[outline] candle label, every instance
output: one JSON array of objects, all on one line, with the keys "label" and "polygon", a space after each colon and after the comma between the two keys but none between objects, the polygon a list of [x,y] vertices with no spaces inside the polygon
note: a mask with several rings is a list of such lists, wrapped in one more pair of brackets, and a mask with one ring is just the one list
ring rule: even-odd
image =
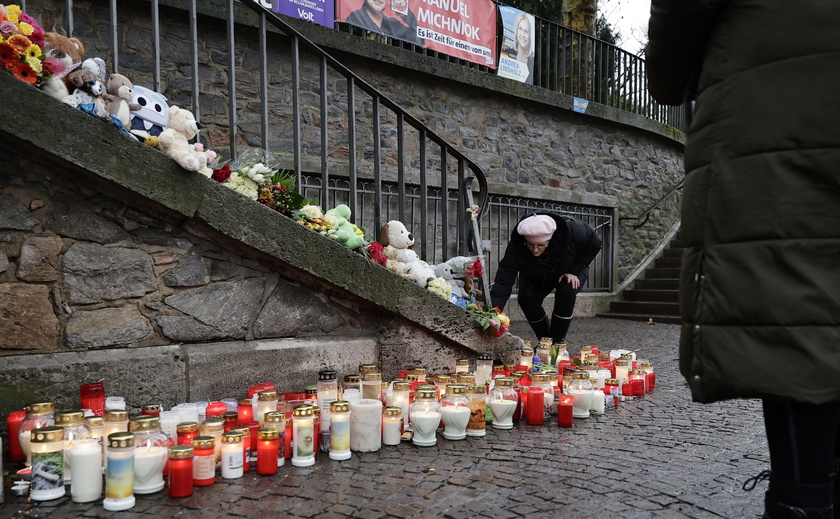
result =
[{"label": "candle label", "polygon": [[477,400],[475,406],[471,401],[471,413],[467,428],[471,430],[484,430],[486,427],[486,405],[482,398],[482,400]]},{"label": "candle label", "polygon": [[133,495],[134,477],[134,460],[133,456],[128,456],[118,458],[108,457],[107,461],[106,478],[106,497],[112,499],[122,499]]},{"label": "candle label", "polygon": [[52,490],[64,487],[64,464],[63,451],[58,451],[54,452],[31,452],[32,469],[31,476],[31,486],[32,490]]},{"label": "candle label", "polygon": [[244,465],[243,456],[243,451],[239,450],[235,452],[227,452],[224,458],[225,468],[233,470],[242,469]]},{"label": "candle label", "polygon": [[314,455],[314,444],[313,429],[307,427],[305,428],[296,428],[294,440],[295,448],[295,457],[305,457]]},{"label": "candle label", "polygon": [[207,456],[195,456],[193,466],[193,478],[196,480],[204,480],[216,477],[215,476],[215,455],[209,455]]},{"label": "candle label", "polygon": [[331,421],[330,449],[336,451],[345,451],[350,449],[350,424],[349,420],[335,421]]}]

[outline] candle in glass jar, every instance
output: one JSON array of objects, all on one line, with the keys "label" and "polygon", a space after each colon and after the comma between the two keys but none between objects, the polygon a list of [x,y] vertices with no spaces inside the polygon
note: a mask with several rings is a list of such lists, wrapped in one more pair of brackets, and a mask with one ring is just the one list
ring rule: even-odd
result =
[{"label": "candle in glass jar", "polygon": [[330,445],[329,458],[335,460],[345,460],[351,458],[350,441],[350,402],[338,400],[331,404],[330,441]]},{"label": "candle in glass jar", "polygon": [[540,387],[532,386],[528,388],[528,393],[526,401],[527,405],[525,410],[526,420],[529,425],[542,425],[544,422],[544,418],[545,414],[544,409],[545,391]]},{"label": "candle in glass jar", "polygon": [[489,405],[494,417],[492,427],[496,429],[511,429],[513,426],[512,418],[518,402],[518,398],[516,393],[513,388],[514,382],[512,378],[501,377],[495,380],[495,387],[491,391]]},{"label": "candle in glass jar", "polygon": [[382,377],[381,373],[375,372],[371,372],[362,374],[361,387],[361,397],[364,399],[380,399],[381,389],[381,383]]},{"label": "candle in glass jar", "polygon": [[176,429],[177,438],[176,443],[178,445],[182,445],[193,446],[193,441],[198,435],[199,428],[197,422],[184,422],[177,424]]},{"label": "candle in glass jar", "polygon": [[237,413],[240,424],[254,420],[254,415],[251,397],[246,399],[239,399],[238,402]]},{"label": "candle in glass jar", "polygon": [[30,430],[30,440],[29,444],[31,465],[31,487],[30,496],[33,500],[42,501],[56,499],[65,495],[64,472],[64,428],[59,426],[47,426]]},{"label": "candle in glass jar", "polygon": [[247,472],[250,470],[251,438],[250,439],[251,433],[249,427],[242,426],[231,429],[229,432],[235,432],[242,435],[243,461],[243,472]]},{"label": "candle in glass jar", "polygon": [[71,496],[73,501],[79,503],[85,503],[97,500],[101,497],[103,486],[102,470],[103,460],[102,447],[98,439],[79,439],[74,441],[70,451],[70,457],[75,476],[71,482]]},{"label": "candle in glass jar", "polygon": [[135,504],[135,498],[133,494],[134,478],[134,434],[129,432],[118,432],[108,435],[108,440],[105,483],[105,498],[102,506],[109,511],[120,511],[132,508]]},{"label": "candle in glass jar", "polygon": [[257,473],[261,475],[272,475],[278,472],[278,450],[279,434],[277,429],[269,428],[262,428],[258,430],[257,455]]},{"label": "candle in glass jar", "polygon": [[103,416],[105,411],[105,397],[104,384],[101,382],[97,382],[93,383],[80,384],[80,400],[82,409],[89,409],[97,416]]},{"label": "candle in glass jar", "polygon": [[159,416],[161,412],[161,406],[158,404],[146,404],[141,407],[141,415],[148,416]]},{"label": "candle in glass jar", "polygon": [[224,424],[223,428],[225,433],[234,428],[239,427],[239,417],[237,412],[225,411],[221,416]]},{"label": "candle in glass jar", "polygon": [[418,389],[416,396],[410,407],[410,413],[414,434],[412,438],[414,445],[425,447],[426,446],[434,446],[437,442],[436,431],[441,421],[441,404],[436,400],[434,387]]},{"label": "candle in glass jar", "polygon": [[124,410],[110,409],[105,411],[104,420],[104,434],[106,438],[112,434],[118,432],[128,432],[129,421],[128,418],[128,412]]},{"label": "candle in glass jar", "polygon": [[317,386],[317,404],[321,409],[321,428],[325,430],[329,430],[330,424],[330,407],[333,401],[337,401],[338,397],[337,375],[334,370],[320,370]]},{"label": "candle in glass jar", "polygon": [[562,427],[571,427],[573,424],[573,410],[575,397],[572,395],[560,395],[557,409],[558,413],[558,424]]},{"label": "candle in glass jar", "polygon": [[619,359],[615,361],[615,377],[613,377],[618,379],[620,384],[625,384],[629,379],[629,370],[630,368],[629,363],[630,361],[626,359]]},{"label": "candle in glass jar", "polygon": [[258,399],[255,411],[255,420],[259,421],[263,426],[264,422],[264,414],[267,412],[273,412],[277,411],[278,398],[276,390],[266,390],[258,392]]},{"label": "candle in glass jar", "polygon": [[306,404],[296,406],[293,410],[292,424],[293,426],[293,454],[291,461],[293,466],[304,467],[313,465],[315,461],[315,431],[314,424],[315,406]]},{"label": "candle in glass jar", "polygon": [[278,432],[278,467],[285,465],[286,455],[286,446],[291,444],[286,441],[287,433],[291,424],[291,420],[287,421],[285,412],[269,412],[264,415],[265,422],[264,427],[276,429]]},{"label": "candle in glass jar", "polygon": [[19,432],[20,426],[26,415],[26,410],[12,411],[7,418],[7,430],[9,442],[9,454],[11,462],[21,462],[26,460],[26,456],[21,447]]},{"label": "candle in glass jar", "polygon": [[225,479],[237,479],[243,476],[244,469],[243,446],[242,448],[243,437],[242,433],[229,431],[222,434],[222,447],[221,476]]},{"label": "candle in glass jar", "polygon": [[467,385],[467,396],[470,402],[470,417],[467,425],[466,432],[467,436],[486,436],[486,416],[487,404],[485,387],[477,384]]},{"label": "candle in glass jar", "polygon": [[351,450],[359,452],[370,452],[379,450],[381,447],[381,437],[382,402],[377,399],[360,399],[350,403],[350,446]]},{"label": "candle in glass jar", "polygon": [[211,436],[199,436],[193,439],[194,458],[193,459],[193,482],[195,486],[207,486],[215,483],[215,471],[216,467],[215,450],[215,438]]},{"label": "candle in glass jar", "polygon": [[212,418],[202,421],[199,425],[199,432],[201,436],[210,436],[214,438],[215,456],[215,460],[218,465],[221,461],[221,440],[224,429],[224,422],[218,418]]},{"label": "candle in glass jar", "polygon": [[469,359],[457,359],[455,366],[455,374],[461,373],[465,373],[469,372]]},{"label": "candle in glass jar", "polygon": [[409,406],[410,404],[409,398],[410,388],[410,383],[403,381],[398,382],[394,382],[392,390],[392,400],[391,405],[394,406],[401,407],[403,411],[402,412],[402,417],[408,417]]},{"label": "candle in glass jar", "polygon": [[491,354],[483,353],[478,355],[476,363],[475,380],[476,385],[483,385],[492,378],[492,363],[493,365]]},{"label": "candle in glass jar", "polygon": [[169,496],[177,498],[190,496],[194,492],[193,469],[193,456],[194,451],[192,446],[182,445],[178,445],[169,448]]},{"label": "candle in glass jar", "polygon": [[224,413],[227,412],[227,408],[224,403],[216,401],[217,402],[212,402],[206,406],[205,411],[205,419],[216,418],[221,418]]},{"label": "candle in glass jar", "polygon": [[395,406],[389,406],[384,408],[383,414],[382,433],[382,443],[385,445],[397,445],[400,443],[403,430],[402,421],[402,408]]},{"label": "candle in glass jar", "polygon": [[134,493],[141,494],[153,493],[163,489],[164,485],[163,476],[163,469],[166,464],[168,457],[168,446],[158,445],[154,445],[149,442],[146,446],[137,446],[134,457],[135,479]]}]

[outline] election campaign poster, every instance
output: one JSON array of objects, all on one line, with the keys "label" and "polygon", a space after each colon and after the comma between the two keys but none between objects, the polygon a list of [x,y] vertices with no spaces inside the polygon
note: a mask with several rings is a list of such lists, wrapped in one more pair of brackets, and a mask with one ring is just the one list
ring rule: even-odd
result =
[{"label": "election campaign poster", "polygon": [[335,21],[335,5],[334,0],[260,0],[261,3],[273,3],[272,10],[277,13],[304,20],[328,27],[333,29]]},{"label": "election campaign poster", "polygon": [[495,69],[497,60],[496,41],[496,4],[491,0],[336,0],[336,10],[337,20],[455,57],[490,67]]},{"label": "election campaign poster", "polygon": [[535,17],[520,10],[500,4],[499,10],[502,21],[503,31],[501,50],[499,58],[498,75],[504,77],[528,84],[534,84]]}]

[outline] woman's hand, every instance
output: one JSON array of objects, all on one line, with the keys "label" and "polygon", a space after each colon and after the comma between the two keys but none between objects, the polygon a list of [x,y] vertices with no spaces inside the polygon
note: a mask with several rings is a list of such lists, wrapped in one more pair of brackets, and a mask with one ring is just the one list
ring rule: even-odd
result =
[{"label": "woman's hand", "polygon": [[559,282],[565,282],[569,283],[572,288],[576,290],[580,287],[580,281],[578,277],[574,275],[569,273],[565,273],[560,277]]}]

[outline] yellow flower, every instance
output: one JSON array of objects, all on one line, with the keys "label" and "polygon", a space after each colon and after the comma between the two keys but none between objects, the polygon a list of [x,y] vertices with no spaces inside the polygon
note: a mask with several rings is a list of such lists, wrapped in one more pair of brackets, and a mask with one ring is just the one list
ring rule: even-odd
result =
[{"label": "yellow flower", "polygon": [[34,31],[34,30],[33,26],[29,24],[24,22],[20,22],[19,24],[18,22],[18,28],[19,32],[20,32],[27,36],[31,35]]},{"label": "yellow flower", "polygon": [[7,20],[15,24],[18,24],[19,20],[18,14],[12,13],[11,10],[6,14],[6,20]]},{"label": "yellow flower", "polygon": [[43,68],[41,60],[36,57],[34,58],[27,58],[26,61],[39,76],[43,72]]},{"label": "yellow flower", "polygon": [[38,60],[43,52],[41,48],[36,44],[32,44],[24,51],[25,59],[28,61],[33,59]]},{"label": "yellow flower", "polygon": [[504,325],[510,325],[510,319],[506,314],[500,313],[497,316],[498,320]]},{"label": "yellow flower", "polygon": [[18,15],[22,13],[22,12],[21,8],[17,5],[15,4],[11,4],[6,6],[7,12],[7,16],[10,14]]}]

